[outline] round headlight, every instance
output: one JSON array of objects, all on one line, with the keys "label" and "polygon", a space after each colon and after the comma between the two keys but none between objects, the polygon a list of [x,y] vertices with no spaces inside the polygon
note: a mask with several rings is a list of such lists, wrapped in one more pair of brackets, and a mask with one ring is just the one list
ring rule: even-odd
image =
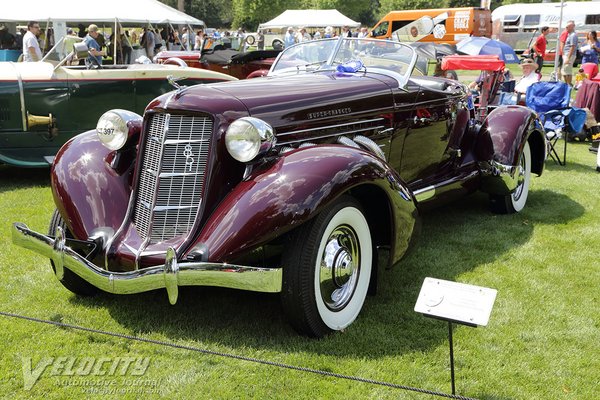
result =
[{"label": "round headlight", "polygon": [[274,146],[275,138],[271,126],[259,119],[251,117],[243,117],[233,122],[229,127],[225,135],[225,142],[227,150],[233,158],[241,162],[247,162],[252,160],[258,155],[268,151]]},{"label": "round headlight", "polygon": [[130,111],[116,109],[118,110],[111,110],[106,112],[99,118],[96,129],[100,141],[110,150],[120,150],[125,144],[129,136],[129,129],[128,122],[136,120],[141,120],[142,117]]}]

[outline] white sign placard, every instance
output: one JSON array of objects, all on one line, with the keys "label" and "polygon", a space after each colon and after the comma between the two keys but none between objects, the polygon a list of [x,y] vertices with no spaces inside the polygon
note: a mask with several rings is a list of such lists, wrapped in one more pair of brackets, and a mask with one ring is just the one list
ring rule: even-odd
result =
[{"label": "white sign placard", "polygon": [[424,281],[422,286],[414,309],[415,311],[426,315],[469,325],[473,325],[486,326],[488,322],[495,301],[497,290],[483,287],[427,277]]}]

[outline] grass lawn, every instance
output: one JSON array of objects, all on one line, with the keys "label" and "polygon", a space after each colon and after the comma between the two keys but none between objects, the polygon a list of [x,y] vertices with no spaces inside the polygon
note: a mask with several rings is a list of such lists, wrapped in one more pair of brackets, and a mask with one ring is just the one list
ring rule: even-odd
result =
[{"label": "grass lawn", "polygon": [[[447,325],[412,311],[423,279],[427,276],[494,288],[499,291],[489,325],[481,329],[455,325],[454,334],[457,393],[484,399],[593,399],[600,394],[600,277],[598,257],[600,234],[599,174],[595,171],[595,154],[587,152],[588,144],[569,143],[567,167],[561,167],[549,160],[543,176],[533,178],[528,207],[519,215],[497,216],[488,212],[486,195],[477,194],[423,216],[422,235],[411,253],[381,280],[380,294],[369,298],[360,316],[348,330],[317,341],[298,336],[283,319],[278,296],[212,288],[182,288],[178,303],[170,307],[165,290],[128,296],[101,295],[94,298],[78,298],[63,288],[53,276],[48,260],[12,245],[9,227],[16,220],[45,233],[54,207],[46,171],[0,167],[0,280],[0,310],[210,350],[450,393]],[[320,398],[359,399],[424,399],[432,396],[391,388],[122,339],[0,316],[0,396],[11,399],[142,398],[208,398],[305,399]],[[48,367],[29,391],[24,389],[23,369],[36,368],[44,359],[64,356],[80,365],[88,357],[119,362],[118,356],[150,360],[143,376],[120,373],[65,376],[64,369]],[[116,391],[92,395],[92,386]]]}]

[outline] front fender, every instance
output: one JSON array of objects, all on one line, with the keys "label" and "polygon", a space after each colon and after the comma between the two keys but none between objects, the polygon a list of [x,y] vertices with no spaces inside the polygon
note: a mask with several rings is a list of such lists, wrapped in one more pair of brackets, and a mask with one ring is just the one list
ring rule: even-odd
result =
[{"label": "front fender", "polygon": [[216,260],[228,262],[280,236],[306,222],[342,194],[361,185],[373,185],[373,191],[382,190],[387,198],[391,214],[391,222],[392,257],[396,261],[406,250],[413,232],[416,216],[415,204],[406,186],[387,164],[370,153],[359,149],[336,145],[324,145],[298,149],[285,154],[266,167],[253,173],[230,192],[209,218],[196,241],[186,254],[202,254],[203,260]]},{"label": "front fender", "polygon": [[96,131],[92,130],[81,134],[71,139],[60,149],[55,158],[51,170],[51,185],[55,204],[74,236],[79,239],[87,239],[93,231],[99,227],[117,230],[123,221],[131,192],[130,182],[133,162],[127,163],[125,168],[114,169],[116,153],[109,150],[98,140]]},{"label": "front fender", "polygon": [[532,159],[531,171],[539,175],[542,175],[546,153],[546,144],[542,126],[535,112],[523,106],[502,106],[493,110],[484,121],[477,137],[475,152],[478,163],[482,171],[483,179],[482,189],[487,192],[497,194],[507,194],[513,191],[517,184],[515,180],[515,172],[519,164],[520,157],[526,142],[530,144]]}]

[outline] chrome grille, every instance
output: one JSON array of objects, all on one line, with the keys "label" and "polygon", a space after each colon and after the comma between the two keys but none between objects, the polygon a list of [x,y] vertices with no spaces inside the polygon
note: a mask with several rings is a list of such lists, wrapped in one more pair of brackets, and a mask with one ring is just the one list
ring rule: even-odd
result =
[{"label": "chrome grille", "polygon": [[146,142],[142,151],[142,162],[134,211],[134,220],[139,236],[145,239],[149,238],[153,242],[159,242],[187,234],[191,229],[197,215],[202,199],[205,174],[212,128],[212,120],[206,116],[187,116],[164,114],[154,114],[149,118]]}]

